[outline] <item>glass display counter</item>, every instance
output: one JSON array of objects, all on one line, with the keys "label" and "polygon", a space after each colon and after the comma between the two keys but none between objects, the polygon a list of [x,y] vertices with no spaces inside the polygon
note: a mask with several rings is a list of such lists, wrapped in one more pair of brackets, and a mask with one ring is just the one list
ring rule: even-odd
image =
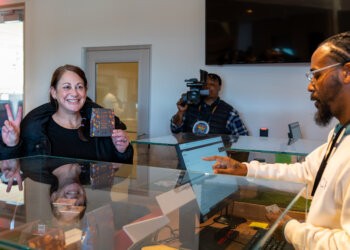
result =
[{"label": "glass display counter", "polygon": [[[301,220],[305,219],[307,203],[301,196],[305,190],[305,184],[220,175],[186,172],[181,170],[132,165],[42,156],[37,156],[1,161],[2,181],[0,185],[0,249],[140,249],[144,246],[159,245],[185,249],[245,249],[259,228],[265,228],[266,235],[249,248],[256,249],[275,234],[279,221],[287,214]],[[284,212],[275,223],[266,222],[265,207],[276,203]],[[221,229],[228,226],[233,229],[235,237],[222,238]],[[18,173],[16,180],[7,179],[10,173]]]},{"label": "glass display counter", "polygon": [[[286,154],[300,156],[305,156],[311,152],[316,148],[325,142],[319,140],[299,139],[296,140],[291,143],[288,138],[257,137],[253,136],[242,136],[236,137],[228,135],[221,135],[224,140],[230,142],[229,149],[234,151],[257,152],[265,153],[282,154]],[[196,136],[192,134],[182,133],[178,133],[180,134],[175,134],[151,138],[132,141],[132,143],[139,144],[157,145],[168,146],[174,146],[182,142],[190,140],[197,140],[208,137],[217,135]]]}]

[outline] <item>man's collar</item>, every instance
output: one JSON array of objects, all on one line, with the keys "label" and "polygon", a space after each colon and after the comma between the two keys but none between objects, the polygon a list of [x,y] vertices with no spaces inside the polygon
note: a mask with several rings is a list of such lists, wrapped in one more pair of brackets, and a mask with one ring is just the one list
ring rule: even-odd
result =
[{"label": "man's collar", "polygon": [[[218,98],[211,104],[210,104],[210,106],[214,106],[218,105],[220,101],[220,97],[216,97]],[[204,99],[203,98],[203,103],[207,105],[209,105],[209,104],[206,103]]]},{"label": "man's collar", "polygon": [[220,101],[220,97],[217,97],[217,98],[214,102],[213,104],[218,105]]},{"label": "man's collar", "polygon": [[[343,125],[339,123],[338,123],[335,128],[334,131],[334,133],[336,133],[340,130]],[[350,125],[349,123],[346,127],[346,129],[344,135],[349,135],[350,133]]]}]

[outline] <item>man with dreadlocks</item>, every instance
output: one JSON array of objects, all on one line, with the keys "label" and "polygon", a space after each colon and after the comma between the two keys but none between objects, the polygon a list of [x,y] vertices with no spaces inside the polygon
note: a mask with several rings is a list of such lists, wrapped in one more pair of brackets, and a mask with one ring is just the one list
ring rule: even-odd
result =
[{"label": "man with dreadlocks", "polygon": [[[345,32],[330,37],[320,44],[313,54],[311,60],[311,69],[306,75],[309,82],[308,89],[317,109],[315,116],[315,121],[318,125],[326,126],[334,116],[340,123],[329,133],[327,142],[316,149],[307,156],[304,162],[291,164],[261,164],[255,160],[249,163],[241,163],[231,158],[216,156],[205,157],[206,160],[216,161],[213,166],[215,173],[231,174],[261,178],[266,178],[307,183],[313,197],[306,221],[302,223],[287,216],[280,225],[286,239],[297,249],[349,249],[350,241],[350,124],[350,32]],[[267,217],[273,221],[280,214],[268,213]]]}]

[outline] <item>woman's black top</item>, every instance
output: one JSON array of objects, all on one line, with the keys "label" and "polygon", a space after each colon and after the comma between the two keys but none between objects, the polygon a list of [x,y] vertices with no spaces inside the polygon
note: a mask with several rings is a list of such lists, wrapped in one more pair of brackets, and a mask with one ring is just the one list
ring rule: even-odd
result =
[{"label": "woman's black top", "polygon": [[48,128],[47,126],[48,137],[51,143],[51,152],[53,156],[60,156],[74,158],[79,158],[91,160],[98,160],[96,153],[95,146],[95,142],[96,144],[95,138],[89,138],[89,141],[87,142],[81,140],[78,135],[78,129],[69,129],[62,127],[55,122],[52,117],[49,119]]}]

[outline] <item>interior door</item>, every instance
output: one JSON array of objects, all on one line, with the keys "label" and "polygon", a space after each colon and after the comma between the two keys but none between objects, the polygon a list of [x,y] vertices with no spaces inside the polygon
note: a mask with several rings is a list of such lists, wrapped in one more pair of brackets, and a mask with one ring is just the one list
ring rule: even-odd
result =
[{"label": "interior door", "polygon": [[127,126],[127,130],[131,140],[133,140],[149,134],[149,115],[150,55],[150,46],[137,46],[95,47],[84,48],[84,53],[86,66],[85,68],[88,81],[88,96],[104,107],[113,109],[115,113]]},{"label": "interior door", "polygon": [[138,113],[137,109],[138,105],[138,62],[115,62],[111,63],[96,63],[96,102],[106,108],[112,109],[119,118],[127,125],[127,129],[130,135],[135,139],[137,132],[137,119]]}]

